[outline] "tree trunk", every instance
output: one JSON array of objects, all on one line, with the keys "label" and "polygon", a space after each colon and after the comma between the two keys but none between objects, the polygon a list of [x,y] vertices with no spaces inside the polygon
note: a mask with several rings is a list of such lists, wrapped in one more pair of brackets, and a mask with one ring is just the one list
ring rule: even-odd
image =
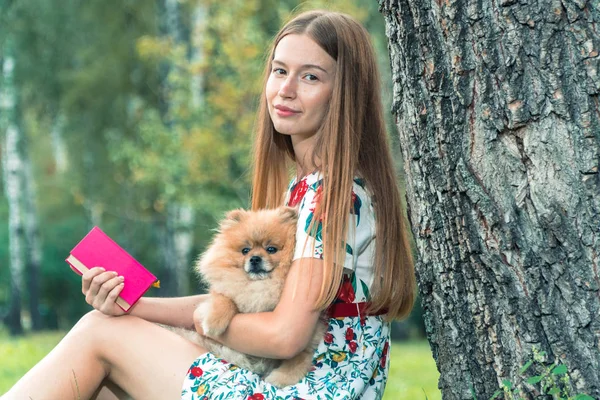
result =
[{"label": "tree trunk", "polygon": [[65,172],[68,166],[68,162],[66,145],[63,136],[63,131],[65,122],[65,118],[63,114],[59,112],[55,112],[51,132],[52,150],[54,158],[56,168],[57,172],[61,174]]},{"label": "tree trunk", "polygon": [[5,134],[3,146],[3,164],[5,193],[8,201],[9,211],[9,222],[8,226],[9,232],[10,275],[11,281],[10,308],[5,318],[5,322],[11,334],[16,335],[24,333],[21,321],[21,301],[23,289],[24,260],[23,255],[23,237],[24,231],[22,217],[23,177],[23,163],[20,152],[21,140],[21,133],[17,117],[15,88],[13,79],[14,59],[8,54],[3,61],[3,91],[1,108],[3,120],[1,125],[7,127]]},{"label": "tree trunk", "polygon": [[194,210],[190,205],[184,204],[175,204],[169,209],[169,213],[175,214],[169,216],[170,223],[175,225],[172,230],[174,251],[176,264],[180,267],[181,271],[177,277],[178,281],[177,285],[179,289],[179,294],[187,294],[189,291],[187,286],[188,280],[187,272],[190,268],[191,252],[193,245],[193,227],[195,215]]},{"label": "tree trunk", "polygon": [[519,388],[527,399],[539,394],[540,386],[522,383],[532,372],[519,373],[520,367],[531,359],[534,346],[546,352],[548,363],[558,360],[568,368],[571,393],[584,393],[600,399],[600,184],[598,172],[600,139],[599,100],[600,36],[596,27],[600,17],[599,2],[546,0],[536,2],[443,0],[379,0],[386,24],[393,75],[394,109],[405,162],[408,213],[417,247],[416,268],[428,337],[440,374],[439,385],[445,399],[488,399],[507,379]]},{"label": "tree trunk", "polygon": [[[193,244],[193,234],[194,210],[187,202],[179,200],[171,200],[166,209],[166,217],[164,223],[160,225],[162,233],[160,243],[166,270],[162,294],[170,296],[187,294],[188,270],[190,266],[190,257]],[[185,40],[182,27],[179,2],[175,0],[164,0],[164,19],[162,23],[164,35],[170,38],[175,45],[185,45],[189,47],[190,63],[200,63],[203,59],[203,50],[201,44],[201,37],[204,33],[206,21],[206,11],[204,6],[200,5],[196,6],[192,15],[192,35],[191,40]],[[165,73],[162,87],[163,123],[170,129],[175,129],[174,124],[171,118],[170,89],[168,76],[171,70],[170,66]],[[193,74],[190,80],[190,87],[192,106],[196,110],[204,104],[202,72]]]},{"label": "tree trunk", "polygon": [[161,253],[163,257],[163,261],[167,271],[161,281],[161,295],[170,296],[175,296],[187,294],[188,271],[193,240],[193,232],[194,214],[193,209],[189,206],[174,202],[167,206],[165,220],[159,225],[161,234],[160,241]]},{"label": "tree trunk", "polygon": [[24,201],[24,210],[25,253],[27,281],[27,288],[29,303],[29,310],[33,330],[38,331],[43,329],[39,307],[40,283],[40,273],[42,261],[42,249],[39,228],[39,218],[36,203],[37,196],[31,158],[29,156],[28,142],[25,140],[23,152]]},{"label": "tree trunk", "polygon": [[194,7],[192,18],[192,31],[190,43],[190,60],[193,67],[197,66],[199,68],[192,68],[198,72],[193,73],[190,87],[192,96],[192,105],[194,109],[201,109],[205,105],[204,92],[204,74],[201,67],[205,60],[203,42],[207,24],[208,14],[207,7],[203,4],[199,4]]}]

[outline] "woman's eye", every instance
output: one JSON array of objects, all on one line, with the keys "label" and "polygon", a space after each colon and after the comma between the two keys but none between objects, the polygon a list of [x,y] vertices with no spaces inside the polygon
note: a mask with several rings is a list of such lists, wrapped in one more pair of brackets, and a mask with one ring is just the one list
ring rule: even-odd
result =
[{"label": "woman's eye", "polygon": [[275,68],[271,71],[276,75],[281,75],[285,74],[285,70],[281,68]]},{"label": "woman's eye", "polygon": [[266,249],[269,254],[273,254],[277,252],[279,250],[276,247],[270,246],[268,247],[266,248],[268,249]]},{"label": "woman's eye", "polygon": [[319,80],[318,77],[312,74],[309,74],[305,75],[306,79],[310,81],[317,81]]},{"label": "woman's eye", "polygon": [[250,248],[246,248],[248,247],[244,248],[243,248],[241,252],[242,252],[243,255],[247,255],[250,251]]}]

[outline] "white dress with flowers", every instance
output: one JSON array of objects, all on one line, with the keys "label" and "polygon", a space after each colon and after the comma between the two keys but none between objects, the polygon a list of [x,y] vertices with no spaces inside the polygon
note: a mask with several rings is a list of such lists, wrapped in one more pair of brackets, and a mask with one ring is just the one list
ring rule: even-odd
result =
[{"label": "white dress with flowers", "polygon": [[[280,389],[262,380],[257,374],[238,367],[209,353],[204,354],[197,358],[189,369],[184,382],[181,398],[186,400],[223,399],[259,400],[266,399],[280,400],[309,399],[321,400],[362,399],[381,399],[385,387],[389,365],[390,325],[379,316],[330,318],[327,332],[315,352],[311,371],[297,384]],[[357,303],[369,301],[369,291],[373,278],[373,258],[375,246],[375,217],[370,196],[360,179],[355,179],[352,192],[353,206],[349,214],[349,232],[347,241],[344,280],[335,302]],[[286,202],[290,207],[298,206],[299,216],[294,259],[309,257],[322,258],[322,245],[319,225],[315,233],[308,233],[313,214],[321,189],[320,175],[316,172],[298,181],[293,180],[288,189]]]}]

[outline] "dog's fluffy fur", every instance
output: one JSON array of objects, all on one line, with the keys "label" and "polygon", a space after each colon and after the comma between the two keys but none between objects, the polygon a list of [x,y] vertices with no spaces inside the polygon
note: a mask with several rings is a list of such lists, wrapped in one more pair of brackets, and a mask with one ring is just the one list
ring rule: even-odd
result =
[{"label": "dog's fluffy fur", "polygon": [[[249,211],[237,210],[229,212],[221,223],[219,230],[210,246],[197,262],[195,267],[202,280],[208,284],[210,297],[198,306],[194,315],[202,321],[202,328],[207,336],[217,337],[226,330],[231,320],[238,312],[249,313],[272,311],[279,301],[286,277],[290,268],[294,251],[297,214],[293,208],[281,207],[274,210]],[[311,366],[313,353],[324,335],[326,328],[324,321],[320,320],[309,346],[295,357],[284,360],[279,360],[249,356],[226,347],[209,338],[197,335],[196,341],[214,354],[234,364],[252,371],[260,375],[268,382],[279,387],[289,386],[296,383],[307,373]]]}]

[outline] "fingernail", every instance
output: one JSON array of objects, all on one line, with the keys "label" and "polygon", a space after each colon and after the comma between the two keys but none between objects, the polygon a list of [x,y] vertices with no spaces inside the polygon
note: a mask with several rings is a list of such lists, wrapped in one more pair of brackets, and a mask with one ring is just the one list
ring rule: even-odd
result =
[{"label": "fingernail", "polygon": [[124,281],[124,277],[123,276],[119,276],[119,280],[122,281]]}]

